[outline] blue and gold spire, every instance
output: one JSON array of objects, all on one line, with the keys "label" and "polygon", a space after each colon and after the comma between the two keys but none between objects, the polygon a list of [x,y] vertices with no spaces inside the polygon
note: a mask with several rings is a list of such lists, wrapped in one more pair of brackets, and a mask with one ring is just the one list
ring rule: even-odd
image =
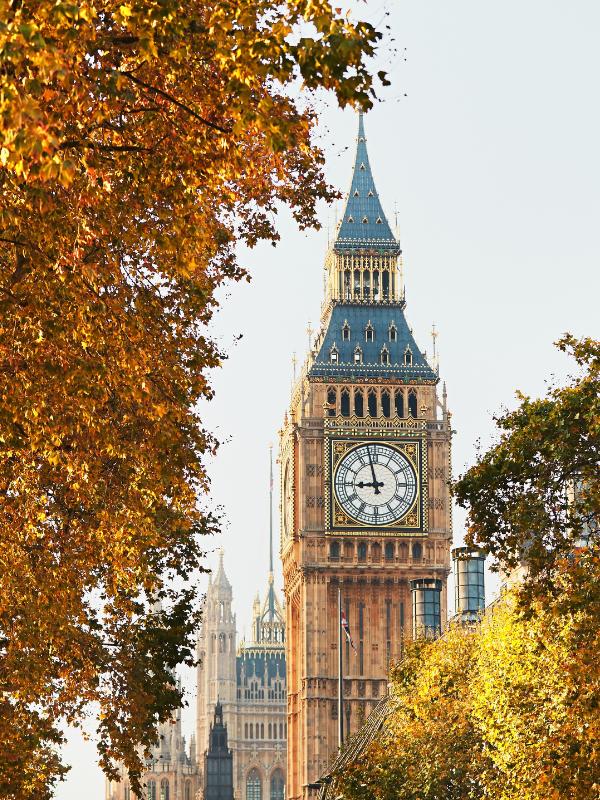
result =
[{"label": "blue and gold spire", "polygon": [[359,119],[356,155],[349,195],[335,241],[327,256],[326,265],[328,276],[326,301],[320,330],[316,340],[308,372],[309,376],[320,379],[362,381],[397,379],[418,383],[437,383],[439,377],[418,346],[404,315],[405,304],[400,245],[389,225],[375,187],[368,156],[363,115]]},{"label": "blue and gold spire", "polygon": [[351,185],[346,204],[343,217],[339,226],[333,248],[336,252],[360,249],[373,249],[399,253],[400,248],[387,220],[376,189],[369,161],[364,126],[364,119],[362,111],[359,115],[359,120],[356,155]]}]

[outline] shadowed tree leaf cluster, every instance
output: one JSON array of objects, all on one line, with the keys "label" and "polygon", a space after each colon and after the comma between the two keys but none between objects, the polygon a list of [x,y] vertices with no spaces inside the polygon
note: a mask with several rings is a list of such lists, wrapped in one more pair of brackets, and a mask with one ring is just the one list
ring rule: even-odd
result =
[{"label": "shadowed tree leaf cluster", "polygon": [[[192,662],[197,606],[193,590],[180,588],[201,562],[199,534],[215,531],[217,522],[197,499],[209,490],[204,461],[217,447],[195,410],[199,400],[212,397],[206,371],[223,360],[207,333],[218,285],[246,276],[235,257],[235,243],[277,239],[273,215],[285,203],[302,226],[316,224],[315,202],[335,196],[322,174],[323,156],[310,140],[315,116],[295,99],[299,88],[333,90],[340,102],[370,106],[374,87],[365,62],[380,37],[370,25],[344,18],[322,0],[194,2],[187,0],[146,0],[126,3],[0,0],[0,698],[0,779],[4,797],[42,797],[62,771],[52,749],[60,722],[78,723],[92,702],[99,711],[100,765],[111,775],[118,760],[126,763],[134,789],[142,766],[138,746],[152,743],[157,720],[166,719],[181,700],[171,678],[176,664]],[[36,765],[31,779],[22,764]]]}]

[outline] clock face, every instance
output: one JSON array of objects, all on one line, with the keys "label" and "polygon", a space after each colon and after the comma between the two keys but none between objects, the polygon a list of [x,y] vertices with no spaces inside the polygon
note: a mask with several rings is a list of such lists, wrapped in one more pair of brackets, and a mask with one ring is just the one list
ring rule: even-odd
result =
[{"label": "clock face", "polygon": [[413,466],[402,452],[389,445],[374,442],[361,444],[347,452],[341,459],[334,474],[334,489],[338,503],[348,516],[359,523],[370,526],[389,525],[401,519],[411,508],[417,496],[417,477]]}]

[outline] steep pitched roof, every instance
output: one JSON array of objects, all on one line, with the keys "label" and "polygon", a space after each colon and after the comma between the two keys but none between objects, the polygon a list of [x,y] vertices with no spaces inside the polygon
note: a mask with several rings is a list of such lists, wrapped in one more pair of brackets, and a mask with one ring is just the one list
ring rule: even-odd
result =
[{"label": "steep pitched roof", "polygon": [[[427,362],[417,345],[404,316],[402,304],[396,303],[382,304],[336,303],[332,308],[321,345],[308,374],[314,376],[353,380],[367,379],[377,377],[429,382],[438,380],[437,374]],[[357,346],[362,352],[362,363],[355,363],[355,353]],[[373,333],[372,340],[367,340],[366,331],[369,325]],[[337,350],[337,360],[333,363],[331,355],[333,349]],[[382,363],[382,350],[387,352],[387,363]],[[346,325],[349,330],[349,338],[344,340],[344,329]],[[410,363],[405,363],[405,354],[410,351]],[[395,330],[395,340],[390,337],[392,326]]]},{"label": "steep pitched roof", "polygon": [[369,161],[365,137],[363,114],[359,114],[359,123],[356,154],[352,180],[343,216],[334,244],[334,250],[341,251],[359,249],[377,249],[400,253],[399,245],[388,223],[377,193]]},{"label": "steep pitched roof", "polygon": [[331,783],[335,775],[343,771],[345,767],[359,759],[366,748],[377,738],[384,727],[394,708],[394,697],[386,694],[379,702],[371,712],[365,723],[347,742],[333,763],[329,771],[319,779],[320,788],[317,800],[332,800],[334,794],[331,790]]}]

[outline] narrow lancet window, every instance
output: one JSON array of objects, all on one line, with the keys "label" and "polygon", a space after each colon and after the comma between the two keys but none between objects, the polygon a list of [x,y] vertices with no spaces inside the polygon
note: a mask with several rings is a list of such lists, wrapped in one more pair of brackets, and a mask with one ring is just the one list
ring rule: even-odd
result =
[{"label": "narrow lancet window", "polygon": [[409,416],[416,418],[417,416],[417,397],[416,392],[413,388],[409,391],[408,402],[408,406]]},{"label": "narrow lancet window", "polygon": [[365,340],[368,342],[373,342],[374,340],[374,329],[370,321],[367,324],[365,331]]},{"label": "narrow lancet window", "polygon": [[391,410],[390,395],[389,391],[385,390],[381,392],[381,407],[383,416],[387,418],[391,417]]},{"label": "narrow lancet window", "polygon": [[354,351],[354,363],[357,364],[362,364],[363,362],[363,354],[362,349],[358,346],[357,346]]},{"label": "narrow lancet window", "polygon": [[377,417],[377,398],[375,390],[370,389],[368,393],[368,406],[369,416],[373,417]]},{"label": "narrow lancet window", "polygon": [[390,361],[390,355],[388,350],[385,344],[381,351],[380,358],[382,366],[383,365],[389,365]]},{"label": "narrow lancet window", "polygon": [[331,417],[336,416],[336,404],[337,406],[336,389],[330,388],[327,393],[327,415]]},{"label": "narrow lancet window", "polygon": [[336,365],[339,361],[339,353],[335,344],[334,344],[330,351],[330,362]]},{"label": "narrow lancet window", "polygon": [[396,326],[394,322],[392,322],[389,327],[389,338],[390,342],[393,342],[397,341],[397,330]]},{"label": "narrow lancet window", "polygon": [[411,350],[409,346],[408,345],[404,353],[404,365],[407,366],[411,366],[413,362],[413,355]]},{"label": "narrow lancet window", "polygon": [[340,402],[341,411],[341,415],[345,417],[350,417],[350,395],[348,389],[343,389],[341,393]]},{"label": "narrow lancet window", "polygon": [[395,397],[395,403],[396,413],[398,417],[403,418],[404,416],[404,393],[402,389],[398,389],[400,390],[396,390]]},{"label": "narrow lancet window", "polygon": [[355,415],[358,417],[363,417],[364,413],[364,407],[363,392],[359,389],[354,389],[354,403]]}]

